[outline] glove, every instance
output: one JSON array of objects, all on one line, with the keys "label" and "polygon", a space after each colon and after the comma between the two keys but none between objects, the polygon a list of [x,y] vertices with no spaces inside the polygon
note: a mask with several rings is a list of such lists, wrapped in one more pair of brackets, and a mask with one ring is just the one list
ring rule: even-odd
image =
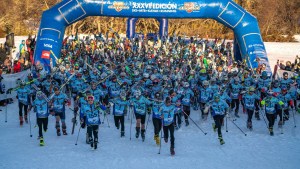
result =
[{"label": "glove", "polygon": [[261,105],[265,105],[265,100],[262,100],[261,103]]},{"label": "glove", "polygon": [[264,93],[265,92],[265,88],[262,88],[261,91],[262,92]]},{"label": "glove", "polygon": [[16,99],[18,99],[18,96],[16,96]]},{"label": "glove", "polygon": [[284,102],[280,101],[279,100],[279,104],[280,106],[284,105]]},{"label": "glove", "polygon": [[293,100],[290,100],[289,103],[290,106],[293,107],[294,107]]},{"label": "glove", "polygon": [[74,110],[76,112],[80,109],[77,107],[75,107]]},{"label": "glove", "polygon": [[102,88],[106,89],[108,87],[104,84],[100,85],[102,86]]},{"label": "glove", "polygon": [[71,101],[69,100],[67,100],[67,106],[70,107],[71,105]]},{"label": "glove", "polygon": [[127,82],[123,82],[123,85],[127,85]]},{"label": "glove", "polygon": [[81,118],[81,128],[85,128],[86,124],[83,118]]}]

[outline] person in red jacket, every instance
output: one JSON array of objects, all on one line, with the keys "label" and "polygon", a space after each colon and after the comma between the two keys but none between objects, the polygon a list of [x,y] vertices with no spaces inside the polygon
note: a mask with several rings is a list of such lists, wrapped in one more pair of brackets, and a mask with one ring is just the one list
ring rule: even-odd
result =
[{"label": "person in red jacket", "polygon": [[22,72],[21,71],[21,63],[18,61],[17,60],[15,64],[14,65],[14,69],[13,67],[14,73]]}]

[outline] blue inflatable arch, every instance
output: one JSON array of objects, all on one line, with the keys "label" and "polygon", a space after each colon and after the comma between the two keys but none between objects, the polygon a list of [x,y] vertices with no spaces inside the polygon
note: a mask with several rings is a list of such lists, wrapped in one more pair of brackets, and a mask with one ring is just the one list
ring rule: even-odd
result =
[{"label": "blue inflatable arch", "polygon": [[258,65],[255,61],[256,57],[259,57],[261,61],[265,63],[269,72],[271,72],[264,44],[260,32],[257,20],[255,17],[231,0],[197,0],[193,1],[185,0],[171,0],[167,1],[155,0],[119,0],[115,1],[111,0],[64,0],[43,13],[37,39],[37,44],[35,52],[35,63],[39,62],[43,64],[46,70],[50,70],[50,59],[52,59],[55,64],[56,57],[60,57],[60,53],[64,36],[65,30],[67,26],[88,16],[104,16],[117,17],[140,18],[210,18],[216,20],[230,28],[234,31],[235,37],[240,50],[241,56],[247,61],[248,65],[254,68],[258,67]]},{"label": "blue inflatable arch", "polygon": [[[138,18],[128,18],[127,23],[126,37],[131,39],[135,37],[136,29],[136,23],[138,20]],[[157,18],[158,21],[160,26],[159,27],[159,36],[160,38],[167,37],[168,35],[168,19],[164,18]]]}]

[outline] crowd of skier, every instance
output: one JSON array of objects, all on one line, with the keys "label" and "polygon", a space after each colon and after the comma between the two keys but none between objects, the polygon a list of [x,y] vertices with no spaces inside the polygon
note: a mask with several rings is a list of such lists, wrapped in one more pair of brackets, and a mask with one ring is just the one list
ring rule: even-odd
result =
[{"label": "crowd of skier", "polygon": [[[154,139],[157,145],[161,147],[161,137],[166,142],[171,141],[170,152],[174,156],[175,141],[174,132],[182,127],[190,125],[191,120],[202,131],[196,122],[190,117],[191,111],[200,115],[200,121],[207,121],[211,115],[214,121],[212,128],[217,134],[221,145],[225,143],[220,129],[225,125],[227,131],[227,120],[234,122],[244,113],[248,116],[246,125],[249,130],[253,129],[253,115],[258,120],[264,119],[271,136],[275,135],[273,129],[278,116],[278,125],[281,129],[297,109],[298,87],[300,83],[300,79],[295,76],[291,77],[287,72],[283,73],[283,78],[273,78],[265,70],[265,65],[261,64],[256,70],[248,67],[245,61],[237,62],[233,60],[232,43],[219,40],[197,39],[192,38],[188,40],[178,37],[173,37],[156,41],[152,41],[137,37],[132,39],[120,38],[116,36],[110,39],[104,38],[100,35],[93,38],[88,36],[82,39],[64,40],[60,59],[51,61],[56,63],[50,73],[46,73],[41,63],[34,66],[26,79],[17,81],[18,86],[8,91],[16,90],[19,103],[19,115],[20,125],[28,121],[28,114],[31,110],[36,113],[40,144],[44,146],[43,132],[48,130],[48,115],[56,116],[56,126],[57,136],[68,135],[67,127],[71,127],[73,135],[75,125],[80,122],[80,128],[87,128],[87,134],[86,141],[93,149],[97,149],[99,126],[102,122],[100,116],[107,120],[110,114],[113,116],[116,128],[120,130],[120,137],[125,137],[125,131],[124,120],[127,116],[131,121],[131,126],[135,118],[135,137],[144,140],[148,122],[151,116],[154,128]],[[74,118],[66,119],[67,105],[74,113]],[[72,120],[73,126],[66,126],[66,120]]]}]

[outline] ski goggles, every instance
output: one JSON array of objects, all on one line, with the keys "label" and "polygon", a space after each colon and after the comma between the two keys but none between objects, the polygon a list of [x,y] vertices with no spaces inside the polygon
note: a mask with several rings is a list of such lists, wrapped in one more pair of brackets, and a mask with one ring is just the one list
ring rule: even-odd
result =
[{"label": "ski goggles", "polygon": [[94,101],[94,96],[87,96],[87,100],[90,101]]}]

